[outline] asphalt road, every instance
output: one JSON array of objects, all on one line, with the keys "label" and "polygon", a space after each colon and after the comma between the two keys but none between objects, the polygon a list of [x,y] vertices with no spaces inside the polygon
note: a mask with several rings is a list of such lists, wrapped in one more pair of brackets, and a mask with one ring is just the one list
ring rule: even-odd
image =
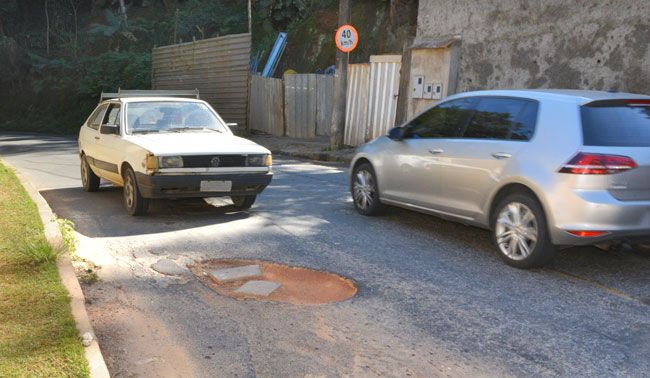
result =
[{"label": "asphalt road", "polygon": [[[100,282],[84,286],[90,315],[109,367],[114,376],[343,376],[638,376],[647,376],[650,371],[650,255],[634,251],[606,252],[593,248],[565,249],[548,269],[524,271],[505,266],[496,255],[486,231],[395,208],[382,217],[368,218],[355,213],[347,191],[347,168],[277,158],[274,164],[275,178],[251,211],[238,213],[224,202],[214,207],[199,201],[155,202],[148,218],[129,217],[122,208],[120,190],[107,186],[98,193],[84,193],[80,188],[76,142],[59,138],[1,135],[0,157],[25,173],[50,204],[57,215],[74,221],[85,256],[100,264]],[[156,273],[148,267],[162,257],[184,264],[208,258],[257,258],[334,272],[356,280],[360,292],[349,301],[317,306],[306,306],[234,300],[212,292],[193,277],[173,278]]]}]

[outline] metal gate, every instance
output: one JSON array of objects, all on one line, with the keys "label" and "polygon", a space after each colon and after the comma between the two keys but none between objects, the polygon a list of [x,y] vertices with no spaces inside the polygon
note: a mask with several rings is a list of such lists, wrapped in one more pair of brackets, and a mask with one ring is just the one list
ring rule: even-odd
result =
[{"label": "metal gate", "polygon": [[370,64],[353,64],[349,66],[348,77],[348,88],[344,145],[357,146],[387,133],[390,128],[394,127],[395,121],[399,90],[401,55],[376,55],[370,57]]},{"label": "metal gate", "polygon": [[368,125],[366,131],[366,141],[370,140],[382,135],[386,135],[389,129],[394,127],[395,121],[399,90],[401,62],[401,55],[376,55],[370,57],[370,82],[368,116]]}]

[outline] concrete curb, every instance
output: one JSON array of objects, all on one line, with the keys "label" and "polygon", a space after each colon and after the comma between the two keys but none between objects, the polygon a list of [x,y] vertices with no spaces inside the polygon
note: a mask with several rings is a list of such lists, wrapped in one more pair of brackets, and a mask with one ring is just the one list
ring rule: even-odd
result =
[{"label": "concrete curb", "polygon": [[[92,335],[92,340],[89,346],[84,347],[84,353],[89,365],[91,377],[96,378],[111,377],[102,354],[85,307],[85,299],[68,254],[65,254],[58,259],[57,266],[62,281],[70,296],[72,313],[78,330],[81,336],[89,334]],[[21,172],[5,161],[1,161],[4,165],[11,168],[33,201],[37,206],[40,217],[44,227],[44,233],[49,243],[54,246],[59,246],[63,245],[63,237],[60,231],[55,215],[46,201]]]},{"label": "concrete curb", "polygon": [[319,153],[301,152],[296,152],[280,150],[271,150],[272,155],[278,155],[290,157],[310,160],[324,162],[334,162],[339,163],[350,164],[352,157],[334,155],[330,153],[324,152]]}]

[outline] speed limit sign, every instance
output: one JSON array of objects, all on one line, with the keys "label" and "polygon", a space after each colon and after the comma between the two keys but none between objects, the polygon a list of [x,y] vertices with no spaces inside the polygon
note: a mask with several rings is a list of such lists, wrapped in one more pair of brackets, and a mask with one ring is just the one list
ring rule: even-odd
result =
[{"label": "speed limit sign", "polygon": [[352,25],[347,24],[340,27],[337,31],[335,39],[336,44],[337,48],[343,52],[348,53],[354,50],[357,46],[359,41],[358,32]]}]

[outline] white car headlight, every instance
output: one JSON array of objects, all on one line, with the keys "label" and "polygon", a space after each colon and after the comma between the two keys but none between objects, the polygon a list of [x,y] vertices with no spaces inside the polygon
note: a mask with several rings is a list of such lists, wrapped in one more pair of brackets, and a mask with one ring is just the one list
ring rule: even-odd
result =
[{"label": "white car headlight", "polygon": [[260,167],[271,166],[272,162],[271,157],[271,155],[264,154],[262,155],[249,155],[248,158],[248,166],[251,167]]},{"label": "white car headlight", "polygon": [[181,168],[185,165],[183,165],[183,160],[181,156],[161,156],[163,157],[159,157],[159,163],[160,168]]}]

